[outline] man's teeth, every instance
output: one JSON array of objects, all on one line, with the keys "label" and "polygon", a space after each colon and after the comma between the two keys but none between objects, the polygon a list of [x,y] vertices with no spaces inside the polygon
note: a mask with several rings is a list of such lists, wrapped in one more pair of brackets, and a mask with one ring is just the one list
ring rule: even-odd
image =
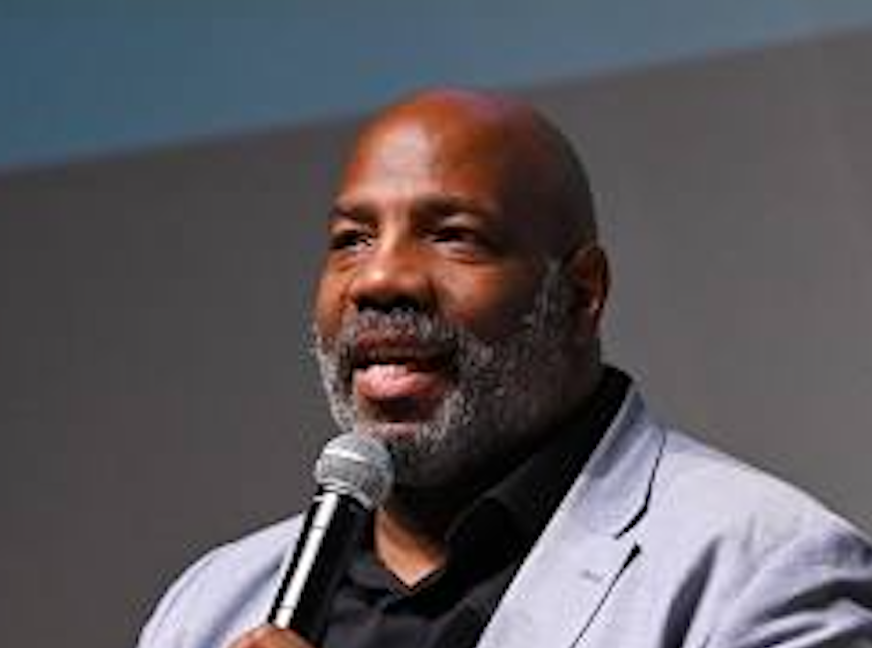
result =
[{"label": "man's teeth", "polygon": [[413,362],[409,361],[410,362],[374,362],[361,368],[365,371],[376,370],[380,372],[387,373],[392,372],[396,373],[403,372],[412,371],[416,369]]},{"label": "man's teeth", "polygon": [[364,371],[369,374],[376,373],[386,376],[408,373],[414,369],[404,364],[374,364],[365,368]]},{"label": "man's teeth", "polygon": [[403,367],[411,369],[420,369],[426,363],[426,359],[422,357],[411,357],[406,356],[402,357],[374,357],[361,364],[359,368],[366,369],[374,366],[387,367]]}]

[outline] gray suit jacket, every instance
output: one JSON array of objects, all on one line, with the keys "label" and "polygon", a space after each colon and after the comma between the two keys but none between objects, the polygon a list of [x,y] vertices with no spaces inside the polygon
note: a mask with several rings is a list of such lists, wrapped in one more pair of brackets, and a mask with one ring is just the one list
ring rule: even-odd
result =
[{"label": "gray suit jacket", "polygon": [[[504,596],[481,639],[479,648],[721,648],[841,646],[872,646],[872,548],[856,529],[795,488],[651,421],[638,393],[632,389],[609,431],[559,507]],[[284,553],[300,531],[301,519],[295,518],[212,552],[188,569],[164,597],[141,636],[139,648],[222,648],[241,632],[264,622]]]}]

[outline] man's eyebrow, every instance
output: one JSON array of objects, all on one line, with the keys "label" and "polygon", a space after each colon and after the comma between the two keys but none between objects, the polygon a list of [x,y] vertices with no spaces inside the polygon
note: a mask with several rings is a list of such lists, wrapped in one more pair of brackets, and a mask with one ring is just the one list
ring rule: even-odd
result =
[{"label": "man's eyebrow", "polygon": [[[445,217],[460,213],[464,213],[486,217],[492,216],[497,211],[495,206],[465,196],[445,194],[419,196],[411,207],[412,213],[426,217]],[[365,203],[344,203],[338,200],[327,213],[328,221],[343,219],[364,223],[371,223],[378,220],[377,209]]]},{"label": "man's eyebrow", "polygon": [[425,215],[444,216],[460,213],[466,213],[474,215],[489,216],[493,214],[495,210],[493,206],[463,196],[451,195],[439,195],[425,197],[419,201],[414,210]]},{"label": "man's eyebrow", "polygon": [[365,223],[370,223],[376,220],[376,216],[373,210],[365,205],[345,205],[336,202],[328,212],[328,221],[333,221],[341,219],[350,220]]}]

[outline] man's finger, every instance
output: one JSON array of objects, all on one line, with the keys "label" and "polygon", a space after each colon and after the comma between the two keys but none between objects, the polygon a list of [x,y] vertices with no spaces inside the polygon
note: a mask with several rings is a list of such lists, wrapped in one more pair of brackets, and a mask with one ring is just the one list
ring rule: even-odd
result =
[{"label": "man's finger", "polygon": [[283,630],[267,624],[250,631],[244,634],[231,644],[228,648],[313,648],[310,644],[289,630]]}]

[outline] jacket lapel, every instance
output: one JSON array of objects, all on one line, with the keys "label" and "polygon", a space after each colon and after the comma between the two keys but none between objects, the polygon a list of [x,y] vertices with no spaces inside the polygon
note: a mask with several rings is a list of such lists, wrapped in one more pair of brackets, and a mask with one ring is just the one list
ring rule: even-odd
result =
[{"label": "jacket lapel", "polygon": [[504,596],[479,644],[479,648],[566,648],[574,644],[590,624],[622,572],[632,561],[639,549],[631,535],[624,533],[643,515],[665,435],[647,419],[643,403],[635,390],[631,390],[605,437],[570,490]]},{"label": "jacket lapel", "polygon": [[614,541],[609,538],[591,536],[579,540],[571,549],[563,549],[565,555],[558,561],[539,560],[535,568],[524,568],[506,595],[479,644],[480,648],[560,648],[571,646],[589,624],[622,570],[634,554],[634,545],[628,541]]}]

